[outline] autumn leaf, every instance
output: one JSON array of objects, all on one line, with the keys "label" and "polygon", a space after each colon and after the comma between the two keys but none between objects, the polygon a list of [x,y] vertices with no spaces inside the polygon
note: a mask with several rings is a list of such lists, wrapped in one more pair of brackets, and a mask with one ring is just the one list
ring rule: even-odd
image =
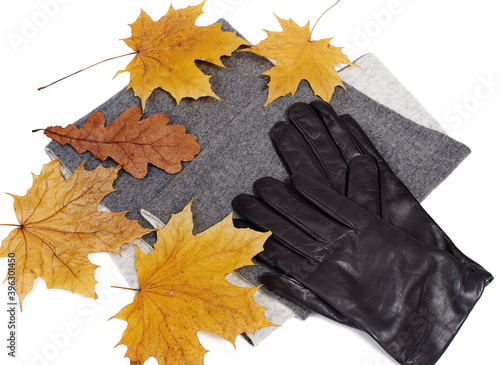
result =
[{"label": "autumn leaf", "polygon": [[221,29],[221,23],[200,27],[195,25],[195,21],[202,12],[205,1],[200,4],[175,11],[171,5],[167,14],[155,22],[143,10],[135,22],[131,24],[132,34],[130,38],[124,39],[125,43],[137,53],[133,59],[122,72],[130,72],[130,81],[128,88],[132,88],[136,96],[140,98],[144,110],[146,100],[155,88],[159,87],[170,93],[177,102],[186,97],[198,98],[204,96],[212,96],[219,99],[217,95],[212,91],[209,81],[210,77],[202,73],[195,65],[195,60],[206,61],[222,67],[221,56],[228,56],[241,45],[248,43],[233,32],[226,32]]},{"label": "autumn leaf", "polygon": [[252,264],[251,258],[262,249],[264,243],[270,234],[253,231],[249,229],[236,229],[233,224],[231,215],[207,230],[197,235],[192,234],[193,224],[190,202],[180,214],[173,214],[166,227],[158,231],[158,239],[153,252],[148,256],[138,250],[137,263],[139,286],[133,302],[125,307],[114,317],[127,321],[128,325],[119,344],[125,344],[128,348],[126,355],[132,363],[142,364],[151,357],[155,357],[160,365],[173,364],[202,364],[206,351],[198,341],[197,334],[198,330],[205,330],[219,335],[233,343],[237,335],[246,332],[254,332],[259,328],[274,325],[264,317],[264,308],[254,303],[253,296],[257,288],[250,289],[233,286],[227,282],[226,275],[240,267]]},{"label": "autumn leaf", "polygon": [[339,64],[354,65],[342,51],[342,48],[330,45],[331,38],[316,40],[311,40],[311,32],[308,22],[305,26],[301,27],[291,20],[285,20],[276,16],[283,30],[279,32],[275,31],[266,31],[268,36],[258,44],[247,50],[276,61],[276,65],[264,73],[270,77],[268,98],[266,102],[266,106],[276,99],[289,93],[294,95],[301,80],[307,80],[315,94],[324,100],[329,101],[337,85],[345,88],[333,65]]},{"label": "autumn leaf", "polygon": [[97,207],[104,196],[115,190],[112,186],[120,167],[106,169],[100,166],[93,171],[84,171],[83,164],[75,170],[69,179],[64,180],[60,171],[61,166],[57,159],[43,166],[41,175],[33,175],[33,185],[24,196],[13,195],[15,212],[20,226],[12,230],[7,238],[3,240],[0,250],[0,257],[6,257],[11,253],[15,253],[15,289],[21,305],[26,295],[32,288],[36,278],[41,277],[46,283],[48,288],[60,288],[91,297],[96,299],[94,272],[97,267],[89,261],[87,254],[106,251],[120,254],[121,244],[129,243],[152,231],[143,228],[135,221],[128,220],[125,216],[126,212],[111,213],[98,211]]},{"label": "autumn leaf", "polygon": [[63,145],[70,144],[79,154],[89,150],[97,159],[104,161],[108,156],[124,167],[122,168],[136,178],[142,179],[147,173],[148,162],[171,174],[178,173],[182,168],[181,161],[191,161],[200,151],[200,147],[195,136],[186,133],[185,127],[178,125],[167,125],[170,119],[164,113],[157,113],[141,121],[142,112],[140,107],[132,107],[125,110],[119,117],[106,127],[104,115],[97,111],[87,118],[86,124],[80,129],[72,124],[64,128],[59,126],[46,128],[44,134]]}]

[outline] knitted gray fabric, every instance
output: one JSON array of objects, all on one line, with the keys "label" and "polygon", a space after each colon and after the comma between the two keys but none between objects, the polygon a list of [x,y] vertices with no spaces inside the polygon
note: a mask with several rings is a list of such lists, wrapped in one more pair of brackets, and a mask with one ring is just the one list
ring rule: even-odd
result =
[{"label": "knitted gray fabric", "polygon": [[[172,213],[178,212],[194,197],[193,209],[196,233],[204,230],[228,215],[231,210],[230,202],[238,193],[251,192],[252,181],[266,175],[284,179],[287,175],[269,140],[268,131],[273,124],[283,118],[286,108],[292,103],[298,101],[309,102],[315,98],[306,82],[302,82],[294,98],[289,95],[278,99],[267,107],[263,106],[267,96],[267,77],[260,75],[272,66],[268,60],[249,52],[235,52],[232,56],[223,58],[224,68],[201,62],[196,63],[204,73],[211,75],[210,82],[215,93],[220,96],[221,101],[208,97],[196,100],[184,99],[179,104],[166,92],[156,89],[146,103],[145,117],[162,111],[171,118],[171,123],[185,125],[189,133],[196,135],[203,151],[177,175],[170,175],[153,166],[149,166],[148,175],[142,180],[135,179],[121,170],[115,184],[117,190],[104,198],[103,205],[113,211],[131,210],[126,217],[139,220],[144,226],[149,225],[140,214],[141,208],[149,221],[161,224],[167,221]],[[366,55],[355,61],[363,68],[345,67],[340,73],[349,92],[337,88],[330,102],[339,113],[350,113],[358,120],[396,173],[420,201],[431,192],[469,153],[468,148],[443,134],[423,127],[402,116],[410,116],[420,123],[439,129],[439,125],[383,65],[372,55]],[[54,158],[58,158],[71,172],[84,161],[86,169],[94,169],[97,165],[116,166],[110,159],[100,162],[89,153],[79,154],[70,147],[51,142],[46,151]],[[131,89],[117,94],[75,124],[80,127],[85,123],[87,116],[96,111],[103,112],[108,125],[127,108],[141,105]],[[134,266],[135,251],[129,249],[123,260],[115,258],[131,285],[137,281]],[[266,269],[255,265],[238,271],[245,281],[256,286],[259,272]],[[283,305],[278,303],[271,320],[281,324],[292,313],[282,309]],[[299,317],[306,317],[308,312],[285,300],[284,304],[292,308]],[[357,90],[363,90],[378,100],[391,105],[389,109]],[[270,292],[262,295],[267,306],[273,306]],[[145,239],[150,245],[154,245],[154,234]],[[251,340],[257,342],[266,335],[261,334]],[[235,31],[226,23],[222,29]]]}]

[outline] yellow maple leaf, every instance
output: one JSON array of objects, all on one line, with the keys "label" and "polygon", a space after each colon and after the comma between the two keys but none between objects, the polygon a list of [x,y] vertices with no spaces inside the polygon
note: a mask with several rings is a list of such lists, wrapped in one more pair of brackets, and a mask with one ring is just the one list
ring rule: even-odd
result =
[{"label": "yellow maple leaf", "polygon": [[262,233],[247,229],[236,229],[232,222],[232,215],[198,235],[192,235],[193,224],[190,202],[181,213],[173,214],[166,227],[158,231],[158,239],[153,252],[148,256],[138,250],[137,263],[139,287],[133,302],[125,307],[113,317],[127,321],[128,325],[119,344],[125,344],[128,348],[126,355],[132,363],[142,364],[151,357],[155,357],[160,365],[173,364],[201,364],[206,351],[198,341],[197,334],[198,330],[205,330],[216,334],[233,343],[237,335],[246,332],[254,332],[259,328],[274,325],[264,317],[264,308],[255,303],[253,296],[257,288],[250,289],[234,286],[227,282],[226,275],[240,267],[252,264],[251,258],[262,250],[264,243],[271,233]]},{"label": "yellow maple leaf", "polygon": [[15,288],[21,306],[26,295],[32,289],[35,278],[42,277],[49,288],[60,288],[91,297],[96,299],[94,272],[98,266],[91,263],[87,257],[89,253],[107,251],[119,254],[122,244],[129,243],[152,231],[141,227],[136,221],[131,221],[125,217],[126,212],[111,213],[98,211],[97,207],[105,195],[115,190],[112,185],[120,168],[104,168],[100,166],[93,171],[86,171],[82,165],[75,170],[69,179],[64,180],[60,170],[61,166],[57,159],[43,166],[41,175],[33,175],[33,185],[24,197],[10,194],[14,199],[14,206],[19,225],[4,239],[0,248],[0,257],[6,257],[11,253],[15,254]]},{"label": "yellow maple leaf", "polygon": [[247,50],[276,61],[276,65],[264,73],[270,77],[268,98],[266,102],[266,106],[279,97],[290,93],[294,95],[301,80],[307,80],[315,94],[324,100],[329,101],[337,85],[345,88],[333,65],[339,64],[354,65],[342,51],[342,48],[330,45],[331,38],[316,40],[311,40],[311,32],[308,22],[305,26],[301,27],[291,20],[285,20],[276,16],[283,30],[279,32],[275,31],[266,31],[268,36],[258,44]]},{"label": "yellow maple leaf", "polygon": [[212,96],[219,99],[217,95],[212,91],[209,81],[210,76],[204,74],[195,66],[195,60],[206,61],[224,67],[220,59],[223,56],[228,56],[241,45],[248,43],[233,32],[221,31],[222,23],[199,27],[195,25],[195,21],[202,12],[205,1],[200,4],[177,10],[170,6],[167,14],[155,22],[143,11],[135,22],[131,24],[132,34],[130,38],[124,39],[125,43],[138,53],[122,72],[130,72],[130,81],[128,88],[132,88],[136,96],[140,97],[144,110],[146,100],[155,89],[159,87],[170,93],[178,103],[183,97],[191,97],[195,99],[204,96]]}]

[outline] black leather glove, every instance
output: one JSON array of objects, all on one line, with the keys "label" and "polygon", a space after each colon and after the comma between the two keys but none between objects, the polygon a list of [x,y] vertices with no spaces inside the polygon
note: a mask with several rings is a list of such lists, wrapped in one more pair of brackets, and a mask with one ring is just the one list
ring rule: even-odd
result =
[{"label": "black leather glove", "polygon": [[[349,115],[338,116],[329,104],[320,100],[310,103],[295,103],[287,110],[290,123],[279,122],[272,129],[271,136],[283,161],[291,175],[300,172],[317,179],[377,214],[384,220],[396,226],[414,237],[446,250],[463,262],[473,262],[460,251],[421,206],[402,182],[394,173],[356,121]],[[375,159],[379,174],[380,184],[374,184],[373,169],[364,176],[358,177],[348,182],[349,169],[348,165],[354,157],[361,155],[371,156]]]},{"label": "black leather glove", "polygon": [[[447,236],[425,211],[392,171],[356,122],[349,116],[338,117],[329,104],[319,101],[310,104],[298,103],[289,108],[289,119],[292,124],[284,122],[277,123],[271,132],[271,136],[285,164],[292,174],[301,172],[323,184],[332,188],[361,205],[368,211],[382,218],[397,231],[410,236],[426,248],[440,250],[442,254],[446,253],[473,272],[479,272],[478,276],[483,288],[492,280],[491,275],[459,251]],[[359,326],[359,322],[353,320],[340,308],[295,278],[292,272],[307,270],[312,260],[316,260],[319,247],[324,250],[325,238],[316,233],[325,231],[314,217],[311,209],[309,220],[301,221],[290,216],[273,222],[279,226],[272,229],[274,234],[265,245],[265,249],[258,257],[284,274],[267,274],[261,279],[264,284],[292,300],[316,312],[338,321],[355,327]],[[233,203],[235,209],[248,218],[248,212],[256,201],[262,206],[262,201],[240,195]],[[448,344],[431,339],[432,352],[424,362],[403,362],[409,364],[434,363]],[[258,218],[251,220],[263,229],[271,229],[263,223],[274,215],[267,216],[268,210],[259,209]],[[431,318],[416,312],[411,315],[410,322],[419,322],[423,327]],[[389,352],[392,356],[401,361],[409,361],[407,348],[406,354]],[[303,201],[299,194],[287,189],[287,194],[295,199]],[[331,205],[327,194],[320,197]],[[389,342],[381,342],[382,347],[393,346]],[[399,334],[404,337],[410,336],[408,331]],[[308,185],[318,189],[316,181]],[[459,327],[450,334],[450,342]],[[265,208],[272,201],[266,199]],[[275,212],[276,206],[272,205],[271,212]],[[400,331],[394,327],[395,336]],[[367,285],[373,285],[373,278]],[[395,280],[405,280],[396,276]],[[479,298],[480,291],[473,303]],[[336,225],[327,225],[331,229]],[[302,247],[302,252],[296,247]]]},{"label": "black leather glove", "polygon": [[[272,230],[274,239],[266,242],[265,249],[267,261],[285,273],[279,276],[306,289],[329,308],[334,308],[339,314],[370,335],[393,357],[402,364],[421,365],[434,364],[450,343],[492,277],[487,271],[473,263],[463,261],[437,246],[415,238],[327,186],[304,174],[296,173],[291,180],[296,190],[272,178],[263,178],[257,181],[254,187],[259,198],[249,195],[238,195],[233,202],[234,208],[244,217],[263,230]],[[375,161],[370,156],[361,156],[351,160],[350,169],[362,177],[366,169],[371,170]]]},{"label": "black leather glove", "polygon": [[[291,174],[301,172],[333,188],[413,237],[448,252],[462,262],[480,267],[460,251],[421,206],[406,187],[393,172],[355,120],[349,115],[338,116],[329,104],[322,101],[315,101],[310,104],[298,103],[291,106],[288,111],[289,122],[279,122],[272,129],[271,136],[281,157]],[[344,324],[354,326],[351,322],[337,312],[335,308],[328,307],[323,301],[305,288],[300,287],[297,283],[279,275],[269,274],[262,277],[262,283],[282,295],[311,310]],[[265,251],[257,257],[271,266],[269,252]],[[349,170],[348,161],[355,167]]]}]

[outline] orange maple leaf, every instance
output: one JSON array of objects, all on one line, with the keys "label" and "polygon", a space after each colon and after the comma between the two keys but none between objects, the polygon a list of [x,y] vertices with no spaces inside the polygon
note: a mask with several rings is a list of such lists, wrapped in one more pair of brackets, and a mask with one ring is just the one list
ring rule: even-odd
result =
[{"label": "orange maple leaf", "polygon": [[339,64],[354,65],[342,51],[342,48],[330,45],[331,38],[316,40],[311,40],[311,32],[308,22],[305,26],[301,27],[291,20],[285,20],[276,16],[283,30],[279,32],[273,31],[266,31],[268,36],[258,44],[247,50],[276,61],[276,65],[264,73],[270,77],[268,98],[266,102],[266,106],[279,97],[290,93],[294,95],[301,80],[307,80],[315,94],[324,100],[329,101],[337,85],[345,88],[333,65]]},{"label": "orange maple leaf", "polygon": [[143,11],[135,22],[131,24],[132,36],[123,41],[137,53],[124,70],[118,72],[130,72],[130,81],[128,88],[132,88],[136,96],[141,97],[143,110],[146,100],[155,88],[159,87],[170,93],[178,103],[183,97],[191,97],[195,99],[204,96],[212,96],[219,99],[217,95],[212,91],[209,81],[210,77],[202,73],[195,65],[195,60],[206,61],[224,67],[220,59],[223,56],[228,56],[241,45],[248,43],[233,32],[226,32],[221,29],[221,23],[201,27],[195,26],[195,21],[202,12],[205,1],[200,4],[175,11],[171,5],[167,14],[155,22]]},{"label": "orange maple leaf", "polygon": [[186,134],[186,128],[180,125],[167,125],[170,119],[164,113],[157,113],[141,121],[142,112],[140,107],[132,107],[125,110],[119,117],[106,127],[104,115],[97,111],[87,118],[86,124],[80,129],[72,124],[64,128],[59,126],[46,128],[44,134],[61,144],[70,144],[79,154],[88,150],[99,160],[104,161],[107,157],[111,157],[135,178],[142,179],[147,173],[148,162],[171,174],[178,173],[182,168],[181,161],[191,161],[200,151],[200,147],[194,135]]},{"label": "orange maple leaf", "polygon": [[158,239],[153,252],[148,256],[138,250],[136,267],[138,271],[139,287],[133,302],[125,307],[113,317],[127,321],[128,325],[119,344],[125,344],[128,348],[126,355],[133,364],[142,364],[151,357],[155,357],[160,365],[173,364],[202,364],[206,351],[198,341],[197,334],[198,330],[205,330],[219,335],[233,343],[237,335],[246,332],[253,332],[262,327],[274,325],[264,317],[264,308],[255,303],[253,296],[257,288],[250,289],[234,286],[227,282],[226,275],[240,267],[252,264],[251,258],[261,250],[264,243],[271,233],[263,233],[245,229],[236,229],[233,224],[231,215],[207,230],[197,235],[192,234],[193,224],[190,202],[180,214],[173,214],[166,227],[158,231]]},{"label": "orange maple leaf", "polygon": [[14,199],[14,207],[20,227],[12,230],[7,238],[3,240],[0,250],[0,257],[6,257],[11,253],[15,254],[15,288],[21,306],[26,295],[32,289],[35,278],[42,277],[49,288],[60,288],[91,297],[96,299],[94,272],[97,266],[91,263],[87,257],[89,253],[108,251],[120,254],[120,248],[124,243],[129,243],[152,231],[141,227],[136,221],[131,221],[125,217],[126,212],[113,213],[98,211],[97,207],[104,196],[115,190],[112,186],[120,167],[106,169],[100,166],[93,171],[86,171],[82,165],[75,170],[69,179],[64,180],[60,171],[61,166],[57,159],[43,166],[41,175],[33,175],[33,185],[24,196],[11,195]]}]

